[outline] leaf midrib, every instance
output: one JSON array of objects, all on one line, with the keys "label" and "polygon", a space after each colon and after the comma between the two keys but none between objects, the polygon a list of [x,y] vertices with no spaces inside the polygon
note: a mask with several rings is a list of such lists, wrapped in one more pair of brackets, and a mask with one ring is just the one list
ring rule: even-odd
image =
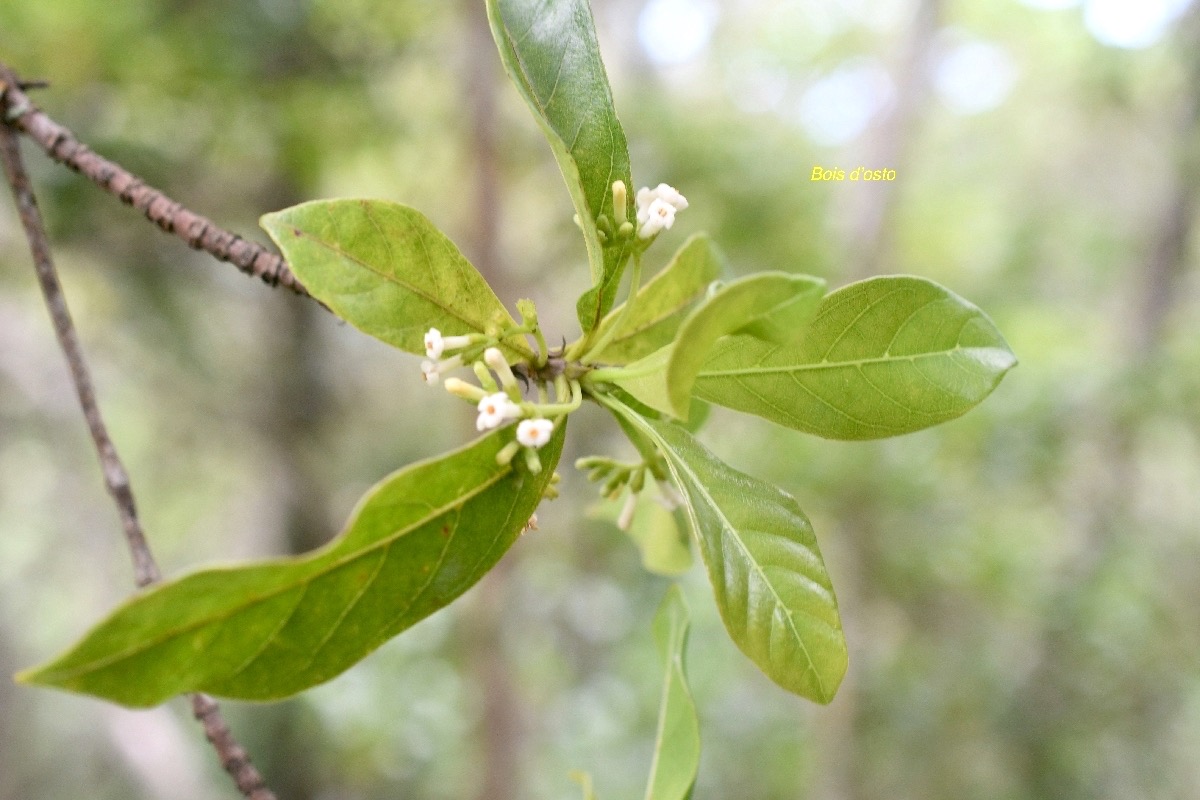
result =
[{"label": "leaf midrib", "polygon": [[[326,567],[300,580],[275,590],[251,598],[235,606],[226,613],[216,614],[176,629],[161,637],[141,642],[137,645],[69,670],[61,670],[48,674],[65,682],[79,675],[98,671],[206,626],[223,621],[249,608],[301,586],[307,591],[309,584],[345,565],[381,547],[388,547],[405,535],[481,493],[512,472],[511,466],[502,470],[470,491],[459,496],[455,501],[434,509],[424,517],[415,520],[405,527],[369,545],[330,562]],[[302,563],[305,558],[317,559],[324,555],[318,550],[306,557],[302,557],[293,563]],[[278,629],[268,639],[273,639]],[[288,614],[294,613],[294,607]]]},{"label": "leaf midrib", "polygon": [[[396,274],[384,272],[359,258],[299,227],[289,221],[288,224],[296,234],[342,258],[352,262],[386,281],[394,284],[418,296],[469,327],[476,332],[484,333],[487,325],[467,318],[450,306],[416,285],[400,279]],[[503,345],[519,352],[523,355],[532,356],[532,352],[525,343],[517,344],[512,343],[520,340],[510,338],[502,342]],[[511,316],[493,291],[492,296],[496,302],[496,306],[504,312],[512,323]],[[432,268],[432,263],[429,259],[428,246],[422,233],[420,237],[422,247],[426,253],[426,261]],[[378,224],[368,212],[367,216],[378,228]],[[389,242],[388,247],[391,253]]]},{"label": "leaf midrib", "polygon": [[[699,492],[713,510],[721,522],[723,527],[732,537],[764,584],[769,588],[770,595],[777,605],[787,611],[788,628],[799,645],[821,691],[823,697],[828,697],[824,683],[806,644],[797,629],[789,607],[780,597],[771,581],[766,576],[757,560],[752,555],[734,527],[704,487],[698,476],[678,455],[674,449],[647,423],[643,429],[670,454],[668,464],[687,474]],[[635,420],[635,424],[642,428],[640,416],[614,398],[608,398],[611,402],[618,405]],[[697,531],[702,530],[693,508],[689,502],[687,508],[688,516]]]},{"label": "leaf midrib", "polygon": [[[845,368],[855,368],[869,365],[888,364],[906,362],[915,362],[919,360],[948,357],[958,352],[1001,350],[997,347],[966,347],[957,344],[954,348],[904,356],[887,355],[842,361],[823,361],[809,364],[785,365],[770,367],[755,366],[751,367],[707,371],[702,369],[696,380],[706,378],[772,374],[810,371],[815,372],[826,370]],[[771,357],[773,352],[767,354],[763,359]]]}]

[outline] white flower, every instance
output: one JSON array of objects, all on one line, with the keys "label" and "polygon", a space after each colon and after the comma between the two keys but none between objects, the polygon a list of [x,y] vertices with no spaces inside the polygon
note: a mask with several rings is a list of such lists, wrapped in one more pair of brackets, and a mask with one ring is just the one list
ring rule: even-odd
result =
[{"label": "white flower", "polygon": [[518,418],[522,413],[519,407],[504,392],[499,392],[487,396],[480,400],[477,407],[479,412],[476,423],[477,430],[481,431],[493,429],[501,425],[508,420]]},{"label": "white flower", "polygon": [[440,373],[438,369],[438,365],[434,362],[430,360],[424,360],[421,364],[422,379],[428,384],[435,385],[440,382]]},{"label": "white flower", "polygon": [[461,355],[457,355],[451,358],[435,362],[431,360],[424,360],[421,364],[422,377],[425,382],[430,385],[435,385],[439,383],[442,372],[443,373],[462,366],[462,359]]},{"label": "white flower", "polygon": [[644,212],[639,209],[638,218],[639,226],[638,235],[640,239],[649,239],[664,229],[670,229],[675,221],[676,208],[668,202],[660,198],[655,198]]},{"label": "white flower", "polygon": [[517,429],[517,441],[523,446],[537,449],[542,447],[549,442],[553,431],[553,421],[546,419],[526,419],[519,423]]},{"label": "white flower", "polygon": [[464,348],[470,344],[470,335],[448,336],[443,336],[439,330],[431,327],[424,337],[424,343],[428,359],[439,359],[447,349],[452,350]]},{"label": "white flower", "polygon": [[645,186],[639,190],[636,197],[636,203],[639,215],[639,221],[641,221],[641,215],[644,209],[648,209],[655,199],[660,199],[672,206],[677,212],[687,209],[689,205],[685,197],[675,188],[665,183],[661,183],[652,190]]},{"label": "white flower", "polygon": [[636,198],[637,211],[638,235],[640,239],[649,239],[664,229],[668,229],[673,225],[676,213],[689,207],[688,201],[678,190],[667,184],[661,183],[653,189],[646,187],[639,189]]}]

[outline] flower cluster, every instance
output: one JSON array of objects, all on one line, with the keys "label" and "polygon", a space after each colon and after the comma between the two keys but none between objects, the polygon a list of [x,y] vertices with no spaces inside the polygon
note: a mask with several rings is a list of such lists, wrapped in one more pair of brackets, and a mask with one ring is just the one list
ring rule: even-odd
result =
[{"label": "flower cluster", "polygon": [[661,231],[672,227],[677,213],[688,208],[688,200],[677,190],[663,182],[653,189],[646,187],[641,188],[636,195],[638,234],[639,239],[650,239]]},{"label": "flower cluster", "polygon": [[627,488],[628,492],[617,519],[617,526],[622,530],[630,530],[638,503],[648,477],[654,478],[660,493],[653,499],[669,511],[677,509],[684,501],[678,490],[672,484],[661,456],[652,461],[629,463],[620,462],[606,457],[591,456],[579,459],[575,463],[576,469],[589,470],[588,480],[592,482],[604,481],[600,493],[607,499],[616,500]]},{"label": "flower cluster", "polygon": [[[436,328],[431,328],[423,337],[427,359],[422,364],[422,374],[427,383],[439,383],[443,373],[467,365],[472,367],[480,385],[472,384],[455,377],[447,377],[443,387],[450,393],[474,403],[477,409],[476,428],[481,432],[496,429],[516,420],[515,441],[510,442],[496,455],[499,463],[506,464],[521,450],[525,450],[525,461],[534,473],[541,469],[535,452],[550,442],[555,428],[555,420],[575,410],[582,403],[582,394],[578,382],[559,377],[557,403],[549,403],[545,386],[539,388],[541,403],[524,402],[518,381],[504,354],[498,347],[499,341],[513,334],[531,332],[527,326],[504,332],[499,337],[476,334],[445,336]],[[536,325],[536,313],[529,307],[522,313]],[[540,346],[544,349],[544,340],[535,329]],[[464,351],[444,358],[445,353],[455,350]]]}]

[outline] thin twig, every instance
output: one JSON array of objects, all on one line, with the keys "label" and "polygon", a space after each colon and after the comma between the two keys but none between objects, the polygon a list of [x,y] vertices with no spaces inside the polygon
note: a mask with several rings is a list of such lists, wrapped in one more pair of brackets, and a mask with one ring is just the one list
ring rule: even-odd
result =
[{"label": "thin twig", "polygon": [[[37,277],[99,458],[106,486],[117,507],[133,562],[137,586],[144,587],[161,579],[161,574],[150,550],[138,517],[128,475],[107,430],[96,401],[94,387],[51,255],[49,242],[31,184],[20,155],[19,135],[11,124],[0,124],[0,156],[29,244]],[[234,738],[215,701],[204,694],[192,694],[193,713],[200,722],[222,765],[231,776],[239,790],[249,800],[275,800],[275,795],[267,788],[261,775],[251,762],[246,752]],[[0,83],[0,99],[12,91],[13,84]]]},{"label": "thin twig", "polygon": [[109,193],[139,210],[163,230],[180,238],[193,248],[203,250],[272,286],[282,286],[305,297],[308,293],[278,254],[221,228],[205,217],[191,211],[115,163],[97,154],[77,139],[71,131],[50,118],[35,105],[21,88],[22,82],[7,65],[0,63],[0,109],[6,122],[32,139],[53,159],[80,173]]}]

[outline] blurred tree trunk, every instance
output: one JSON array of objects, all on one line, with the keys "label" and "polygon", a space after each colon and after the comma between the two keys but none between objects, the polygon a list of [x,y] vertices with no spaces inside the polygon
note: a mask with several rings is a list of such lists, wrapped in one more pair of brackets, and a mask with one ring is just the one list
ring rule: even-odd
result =
[{"label": "blurred tree trunk", "polygon": [[[1162,362],[1168,322],[1180,296],[1179,287],[1188,269],[1200,189],[1200,11],[1194,8],[1182,22],[1175,43],[1191,75],[1180,101],[1171,177],[1157,206],[1159,212],[1148,240],[1145,260],[1129,267],[1129,316],[1122,321],[1127,344],[1108,386],[1097,394],[1093,412],[1077,422],[1069,439],[1078,445],[1063,480],[1062,494],[1082,543],[1061,592],[1049,606],[1057,611],[1043,638],[1040,661],[1028,679],[1017,710],[1018,724],[1026,731],[1025,784],[1048,794],[1060,794],[1074,776],[1063,774],[1063,742],[1080,735],[1076,708],[1087,704],[1077,698],[1079,680],[1070,654],[1095,612],[1085,602],[1133,550],[1154,545],[1141,540],[1140,495],[1155,492],[1139,469],[1139,447],[1147,422],[1153,422],[1156,386],[1173,365]],[[1153,697],[1137,697],[1133,689],[1119,701],[1132,709],[1119,724],[1137,726],[1139,738],[1162,737],[1161,748],[1167,751],[1174,739],[1169,716],[1181,698],[1172,697],[1173,686],[1156,686]],[[1091,796],[1095,786],[1071,786],[1078,796]],[[1162,775],[1139,775],[1148,785]],[[1138,599],[1145,604],[1155,602],[1152,597]]]},{"label": "blurred tree trunk", "polygon": [[1136,365],[1149,356],[1158,348],[1182,278],[1189,263],[1188,250],[1197,211],[1197,196],[1200,192],[1200,11],[1194,8],[1182,22],[1178,41],[1180,50],[1188,55],[1189,93],[1182,101],[1175,157],[1176,173],[1162,205],[1162,215],[1144,271],[1137,275],[1142,290],[1135,317],[1132,321],[1129,358]]},{"label": "blurred tree trunk", "polygon": [[[260,407],[260,428],[272,454],[272,486],[278,508],[287,552],[297,554],[312,550],[327,541],[334,531],[327,517],[329,498],[322,481],[316,479],[306,461],[331,399],[318,372],[322,350],[316,316],[324,313],[312,303],[280,296],[274,316],[274,336],[271,355],[263,359],[272,369],[264,379],[264,402]],[[288,800],[313,800],[322,794],[316,769],[314,733],[304,722],[306,707],[302,698],[255,710],[265,716],[263,727],[269,731],[262,749],[264,770],[279,796]],[[287,202],[268,207],[286,207]]]},{"label": "blurred tree trunk", "polygon": [[[513,566],[512,553],[483,578],[466,610],[466,633],[468,668],[481,690],[482,777],[476,797],[483,800],[520,797],[520,767],[525,739],[519,694],[512,678],[502,639],[507,582]],[[467,254],[502,300],[511,304],[515,296],[512,286],[499,266],[499,182],[496,136],[497,60],[489,26],[479,2],[464,3],[468,31],[464,90],[469,106],[470,142],[474,176],[471,236]]]},{"label": "blurred tree trunk", "polygon": [[896,92],[895,104],[870,131],[862,163],[867,169],[896,169],[897,180],[844,184],[849,202],[849,240],[851,251],[849,277],[854,280],[869,277],[885,268],[886,253],[891,243],[897,188],[905,178],[907,160],[919,130],[920,120],[927,104],[931,80],[930,57],[943,14],[943,0],[918,0],[899,65],[893,75]]},{"label": "blurred tree trunk", "polygon": [[[886,253],[891,243],[897,188],[905,173],[905,164],[917,136],[930,89],[930,53],[943,16],[944,0],[917,0],[899,64],[893,75],[896,92],[895,105],[871,130],[861,164],[869,168],[895,169],[899,178],[895,182],[847,183],[850,256],[846,277],[855,280],[872,276],[886,267]],[[854,691],[854,677],[852,673],[823,717],[814,796],[826,800],[848,800],[865,795],[860,772],[853,756],[863,750],[857,742],[866,722]],[[839,519],[854,534],[844,537],[840,550],[838,596],[843,608],[863,608],[871,606],[870,589],[881,569],[874,548],[883,537],[874,533],[885,528],[878,516],[883,509],[869,498],[864,500],[852,486],[840,509]],[[858,639],[849,630],[846,637],[851,644]],[[851,653],[851,665],[858,659]]]}]

